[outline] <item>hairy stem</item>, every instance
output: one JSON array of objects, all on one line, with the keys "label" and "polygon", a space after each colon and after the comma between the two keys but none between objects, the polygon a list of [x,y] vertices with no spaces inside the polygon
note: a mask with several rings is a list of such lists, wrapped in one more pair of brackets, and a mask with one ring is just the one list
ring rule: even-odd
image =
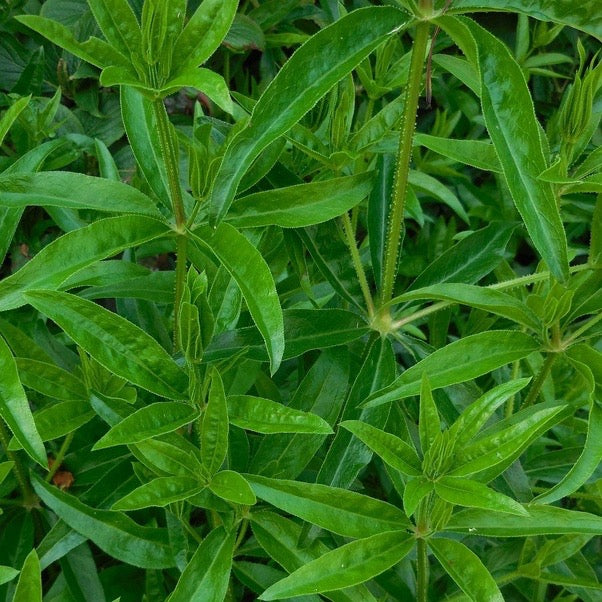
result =
[{"label": "hairy stem", "polygon": [[37,498],[31,487],[25,470],[18,456],[18,454],[8,449],[9,438],[9,434],[6,428],[4,421],[0,419],[0,440],[6,456],[8,460],[13,462],[13,470],[23,497],[23,505],[27,507],[31,507],[34,505]]},{"label": "hairy stem", "polygon": [[174,346],[176,351],[180,349],[181,344],[179,333],[179,315],[183,294],[185,281],[187,260],[187,239],[185,231],[186,219],[182,192],[179,180],[179,163],[177,141],[173,132],[165,106],[162,99],[156,99],[153,106],[159,135],[162,155],[166,170],[173,212],[175,218],[177,235],[176,242],[176,277],[174,307]]},{"label": "hairy stem", "polygon": [[[405,204],[412,148],[412,143],[415,126],[418,101],[421,85],[430,25],[428,21],[420,21],[417,26],[410,64],[409,77],[405,93],[405,102],[401,125],[396,170],[394,180],[388,227],[386,237],[386,252],[384,265],[381,301],[384,305],[392,298],[397,270],[397,263],[402,239]],[[391,311],[387,308],[387,313]]]},{"label": "hairy stem", "polygon": [[427,544],[425,538],[417,538],[417,602],[428,602],[429,564],[428,559]]},{"label": "hairy stem", "polygon": [[546,379],[550,373],[552,367],[558,356],[558,353],[548,353],[540,370],[536,378],[532,385],[527,396],[523,402],[521,409],[526,408],[533,404],[536,400],[541,390]]}]

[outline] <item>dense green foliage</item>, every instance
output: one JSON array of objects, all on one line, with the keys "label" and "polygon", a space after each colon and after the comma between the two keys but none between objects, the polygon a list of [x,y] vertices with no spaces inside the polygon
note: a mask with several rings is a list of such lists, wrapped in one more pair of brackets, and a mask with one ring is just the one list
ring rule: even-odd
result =
[{"label": "dense green foliage", "polygon": [[31,602],[192,602],[295,599],[346,602],[429,600],[597,602],[602,595],[602,227],[602,11],[598,0],[379,0],[5,0],[0,3],[0,574],[0,601]]}]

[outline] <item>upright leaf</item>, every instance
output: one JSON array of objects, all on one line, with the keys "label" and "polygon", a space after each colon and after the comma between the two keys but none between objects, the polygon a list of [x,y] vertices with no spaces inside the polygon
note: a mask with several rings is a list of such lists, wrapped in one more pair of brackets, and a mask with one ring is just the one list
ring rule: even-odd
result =
[{"label": "upright leaf", "polygon": [[142,38],[139,23],[129,3],[125,0],[88,0],[88,3],[101,30],[109,43],[121,52],[125,56],[139,56],[142,52]]},{"label": "upright leaf", "polygon": [[386,38],[401,29],[406,20],[403,13],[391,7],[369,7],[364,9],[355,10],[314,35],[294,53],[263,93],[255,106],[247,126],[237,134],[228,147],[212,189],[210,202],[211,220],[216,224],[225,216],[233,199],[240,180],[255,158],[275,139],[286,132],[325,95],[332,86],[352,70]]},{"label": "upright leaf", "polygon": [[268,266],[257,249],[240,233],[234,227],[224,223],[214,230],[208,227],[199,228],[193,235],[194,240],[204,252],[215,256],[236,281],[243,295],[250,313],[265,342],[269,358],[272,373],[276,372],[281,362],[284,351],[284,328],[282,311],[273,278]]},{"label": "upright leaf", "polygon": [[21,571],[15,590],[13,598],[13,602],[42,602],[42,585],[40,565],[39,559],[35,549],[32,549],[26,558]]},{"label": "upright leaf", "polygon": [[36,428],[26,395],[20,382],[14,357],[4,339],[0,336],[0,377],[0,415],[9,427],[19,442],[31,458],[45,469],[47,468],[47,461],[46,454],[42,440]]},{"label": "upright leaf", "polygon": [[208,402],[203,414],[201,433],[201,456],[203,464],[208,471],[210,475],[214,475],[221,467],[226,457],[228,448],[228,409],[222,380],[218,371],[214,369],[211,373],[211,381]]},{"label": "upright leaf", "polygon": [[27,96],[19,99],[10,105],[0,120],[0,146],[3,142],[5,137],[12,125],[20,114],[28,104],[31,99],[31,96]]},{"label": "upright leaf", "polygon": [[533,103],[522,71],[505,45],[494,36],[476,24],[470,22],[470,29],[477,43],[479,64],[481,76],[481,98],[486,125],[495,148],[507,183],[516,206],[523,219],[533,243],[557,280],[564,281],[568,276],[568,256],[566,236],[553,190],[551,184],[537,178],[548,167],[541,139],[542,134],[534,112]]},{"label": "upright leaf", "polygon": [[185,399],[187,395],[187,375],[151,336],[127,320],[91,302],[63,292],[37,291],[27,293],[27,300],[37,309],[58,324],[70,337],[77,344],[107,369],[133,383],[159,395],[172,399]]}]

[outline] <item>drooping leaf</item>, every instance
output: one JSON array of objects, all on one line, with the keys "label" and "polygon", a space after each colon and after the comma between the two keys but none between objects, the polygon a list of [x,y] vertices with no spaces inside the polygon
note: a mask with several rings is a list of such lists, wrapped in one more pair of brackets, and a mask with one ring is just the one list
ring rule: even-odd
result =
[{"label": "drooping leaf", "polygon": [[115,425],[94,445],[93,449],[102,449],[113,446],[140,442],[150,438],[174,431],[198,418],[198,409],[186,403],[176,402],[159,402],[141,408]]},{"label": "drooping leaf", "polygon": [[471,600],[485,600],[493,602],[504,602],[504,599],[494,579],[476,554],[460,542],[445,538],[434,538],[429,540],[429,546],[446,571]]},{"label": "drooping leaf", "polygon": [[228,414],[230,422],[238,427],[262,433],[297,433],[320,434],[331,434],[332,430],[327,422],[317,415],[290,408],[284,405],[267,399],[245,395],[228,396]]},{"label": "drooping leaf", "polygon": [[273,278],[268,266],[257,249],[241,234],[233,226],[224,223],[214,230],[208,227],[197,229],[193,235],[194,240],[204,252],[214,255],[236,281],[243,295],[250,313],[265,342],[272,373],[278,369],[282,359],[285,345],[283,319],[282,311]]},{"label": "drooping leaf", "polygon": [[255,106],[247,126],[237,134],[228,147],[212,189],[210,207],[212,222],[217,223],[226,215],[242,176],[262,150],[292,127],[338,81],[344,77],[387,37],[400,29],[405,24],[405,15],[393,7],[369,7],[364,9],[355,10],[314,35],[294,53],[264,92]]},{"label": "drooping leaf", "polygon": [[366,537],[381,532],[403,529],[408,525],[407,519],[400,510],[389,504],[354,492],[319,484],[314,484],[292,481],[272,479],[255,475],[245,475],[256,495],[260,498],[280,509],[321,527],[347,537]]},{"label": "drooping leaf", "polygon": [[533,243],[557,280],[564,281],[568,276],[568,257],[566,237],[552,185],[537,178],[547,167],[540,132],[533,105],[522,70],[504,44],[484,29],[471,22],[469,27],[477,43],[479,64],[481,75],[481,97],[485,122],[499,158],[505,178],[516,206],[523,219]]},{"label": "drooping leaf", "polygon": [[175,562],[166,530],[153,527],[142,527],[121,513],[115,511],[94,509],[84,504],[76,498],[46,483],[35,475],[32,479],[33,487],[42,500],[47,505],[64,521],[72,528],[88,538],[108,554],[119,560],[142,568],[155,569],[169,568],[175,566]]},{"label": "drooping leaf", "polygon": [[359,584],[383,572],[398,562],[408,554],[414,545],[414,540],[407,532],[397,531],[378,534],[346,544],[303,566],[287,577],[268,588],[260,597],[261,600],[278,600],[307,594],[327,592]]},{"label": "drooping leaf", "polygon": [[440,388],[473,379],[511,362],[525,357],[537,349],[538,345],[533,338],[523,333],[514,331],[489,331],[465,337],[438,350],[408,369],[389,386],[370,395],[363,407],[372,407],[398,399],[419,394],[422,374],[427,373],[432,389]]},{"label": "drooping leaf", "polygon": [[26,294],[28,302],[55,322],[82,348],[102,365],[116,374],[154,393],[172,399],[185,399],[187,390],[187,375],[171,358],[163,348],[148,334],[127,320],[91,302],[63,292],[37,291]]},{"label": "drooping leaf", "polygon": [[0,282],[0,311],[17,308],[25,303],[22,293],[34,289],[56,289],[70,276],[95,262],[115,255],[125,249],[139,245],[169,233],[169,226],[157,220],[142,216],[121,216],[99,220],[83,228],[68,232],[45,247],[18,271]]},{"label": "drooping leaf", "polygon": [[25,392],[20,382],[14,357],[4,339],[0,335],[0,372],[2,376],[0,380],[0,415],[29,456],[46,470],[47,460],[43,443],[37,430]]}]

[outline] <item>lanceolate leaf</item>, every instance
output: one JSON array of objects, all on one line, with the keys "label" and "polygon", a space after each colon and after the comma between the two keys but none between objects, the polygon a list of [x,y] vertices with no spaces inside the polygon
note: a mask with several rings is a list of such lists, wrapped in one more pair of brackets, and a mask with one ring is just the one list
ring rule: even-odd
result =
[{"label": "lanceolate leaf", "polygon": [[422,374],[427,373],[430,385],[434,389],[443,387],[473,379],[511,362],[522,358],[537,350],[538,346],[533,338],[521,332],[509,331],[489,331],[465,337],[434,352],[407,370],[389,386],[372,394],[364,404],[364,407],[372,407],[398,399],[418,394],[420,390]]},{"label": "lanceolate leaf", "polygon": [[25,559],[14,594],[13,602],[42,602],[42,583],[39,559],[35,549],[32,549]]},{"label": "lanceolate leaf", "polygon": [[107,553],[115,558],[138,567],[152,569],[162,569],[176,566],[166,530],[152,527],[142,527],[123,514],[115,511],[100,510],[87,506],[74,497],[46,483],[35,475],[32,483],[36,492],[42,500],[47,505],[72,528],[88,538]]},{"label": "lanceolate leaf", "polygon": [[0,379],[0,415],[9,427],[19,442],[30,456],[45,469],[47,468],[47,459],[43,443],[36,428],[26,395],[20,382],[15,361],[9,348],[4,339],[0,337]]},{"label": "lanceolate leaf", "polygon": [[536,119],[532,102],[523,73],[506,46],[494,36],[475,24],[471,24],[470,29],[477,43],[481,80],[483,112],[489,133],[497,152],[505,178],[517,208],[523,219],[533,243],[557,280],[564,281],[568,275],[568,258],[566,236],[551,184],[537,178],[547,167],[542,145],[540,127]]},{"label": "lanceolate leaf", "polygon": [[575,10],[575,5],[569,1],[547,0],[530,0],[526,2],[519,0],[454,0],[449,10],[450,14],[477,11],[515,11],[540,20],[548,20],[581,30],[602,39],[602,18],[597,0],[584,0],[579,3],[579,10]]},{"label": "lanceolate leaf", "polygon": [[56,289],[71,275],[99,260],[115,255],[124,249],[138,245],[169,233],[169,226],[157,220],[142,216],[121,216],[96,221],[86,227],[65,234],[44,248],[30,261],[14,274],[0,282],[0,311],[17,308],[25,303],[22,292],[33,289]]},{"label": "lanceolate leaf", "polygon": [[88,3],[101,30],[108,42],[126,56],[137,56],[142,54],[142,38],[139,24],[133,11],[127,0],[88,0]]},{"label": "lanceolate leaf", "polygon": [[297,50],[266,89],[255,106],[248,124],[232,141],[227,149],[211,193],[211,219],[216,224],[226,215],[241,178],[259,153],[278,137],[288,131],[334,84],[345,76],[387,37],[400,29],[405,24],[405,15],[393,7],[369,7],[353,11],[333,24],[319,31]]},{"label": "lanceolate leaf", "polygon": [[216,527],[203,541],[196,551],[181,575],[175,589],[169,598],[167,602],[223,602],[229,582],[233,551],[236,538],[236,530],[228,534],[223,527]]},{"label": "lanceolate leaf", "polygon": [[4,139],[10,128],[19,115],[26,107],[31,99],[31,97],[27,96],[16,101],[8,108],[0,120],[0,145],[3,143]]},{"label": "lanceolate leaf", "polygon": [[225,393],[221,377],[218,371],[214,369],[211,373],[211,382],[208,402],[203,414],[201,432],[201,458],[204,465],[210,475],[215,474],[221,467],[226,457],[228,449],[228,411]]},{"label": "lanceolate leaf", "polygon": [[318,484],[314,484],[284,480],[271,479],[254,475],[245,475],[257,496],[284,511],[336,533],[350,537],[364,537],[382,532],[403,529],[409,524],[403,513],[392,505],[354,492]]},{"label": "lanceolate leaf", "polygon": [[316,560],[305,565],[284,579],[271,586],[260,596],[260,600],[277,600],[314,593],[327,592],[359,584],[383,572],[398,562],[407,555],[414,545],[414,538],[402,530],[377,534],[365,539],[360,539],[333,550]]},{"label": "lanceolate leaf", "polygon": [[429,546],[438,560],[462,590],[466,593],[470,600],[479,601],[504,602],[504,599],[494,579],[482,563],[477,555],[460,542],[448,539],[433,539],[429,540]]},{"label": "lanceolate leaf", "polygon": [[205,487],[198,480],[187,476],[168,476],[157,478],[137,488],[113,504],[112,510],[130,511],[154,506],[163,507],[171,503],[186,499],[200,492]]},{"label": "lanceolate leaf", "polygon": [[284,352],[284,332],[283,317],[274,281],[269,268],[256,248],[241,234],[234,227],[224,223],[214,230],[207,227],[198,229],[192,237],[203,251],[215,256],[236,281],[243,295],[250,313],[264,339],[270,361],[272,374],[279,368]]},{"label": "lanceolate leaf", "polygon": [[76,209],[91,209],[103,212],[144,214],[160,219],[161,215],[150,198],[136,189],[123,183],[77,173],[61,172],[42,172],[34,174],[10,174],[6,176],[0,176],[0,206],[19,208],[32,205],[62,207]]},{"label": "lanceolate leaf", "polygon": [[101,449],[113,446],[140,442],[150,438],[174,431],[198,418],[198,409],[186,403],[176,402],[159,402],[141,408],[112,427],[95,445],[92,449]]},{"label": "lanceolate leaf", "polygon": [[372,177],[368,172],[357,175],[331,179],[255,193],[236,200],[233,204],[227,216],[227,221],[237,227],[254,227],[270,225],[293,228],[298,228],[312,225],[332,219],[351,209],[367,196],[371,189]]},{"label": "lanceolate leaf", "polygon": [[172,399],[185,399],[187,395],[187,375],[152,337],[141,329],[125,319],[91,302],[63,292],[39,291],[27,293],[27,301],[57,324],[81,347],[106,368],[131,382],[159,395]]}]

